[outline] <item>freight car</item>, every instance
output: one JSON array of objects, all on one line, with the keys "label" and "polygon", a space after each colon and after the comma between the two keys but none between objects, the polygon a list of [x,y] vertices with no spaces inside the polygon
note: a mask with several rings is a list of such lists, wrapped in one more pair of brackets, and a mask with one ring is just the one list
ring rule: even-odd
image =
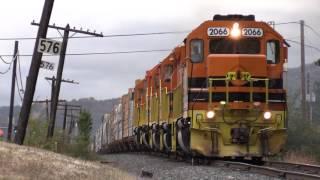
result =
[{"label": "freight car", "polygon": [[[123,124],[121,128],[113,126],[113,133],[116,137],[114,141],[108,143],[105,148],[111,151],[132,150],[155,151],[167,153],[175,153],[192,156],[221,157],[229,157],[259,159],[263,157],[277,154],[282,150],[287,138],[287,115],[286,92],[283,83],[283,78],[285,74],[284,66],[287,62],[287,50],[289,46],[281,35],[265,22],[256,21],[253,15],[244,16],[240,15],[215,15],[213,20],[206,21],[196,28],[184,39],[183,44],[177,47],[165,58],[158,64],[148,71],[143,79],[136,80],[134,90],[129,91],[130,103],[135,104],[127,108],[122,108],[125,112],[121,120],[113,118]],[[124,128],[134,129],[133,133],[123,133]],[[128,106],[128,100],[119,103],[119,106]],[[128,126],[124,122],[134,123]],[[120,131],[124,136],[117,136]],[[128,119],[132,112],[133,117]],[[97,131],[98,135],[104,134]]]}]

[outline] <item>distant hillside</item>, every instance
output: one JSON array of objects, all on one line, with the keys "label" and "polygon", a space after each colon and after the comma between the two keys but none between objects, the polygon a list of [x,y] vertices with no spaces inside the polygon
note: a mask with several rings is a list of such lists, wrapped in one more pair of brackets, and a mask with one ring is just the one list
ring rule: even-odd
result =
[{"label": "distant hillside", "polygon": [[[93,120],[93,132],[96,130],[101,121],[103,115],[108,112],[111,112],[113,105],[119,102],[119,99],[101,100],[96,100],[93,98],[80,98],[82,99],[69,101],[68,104],[77,105],[81,105],[83,109],[88,111],[91,113]],[[32,105],[31,118],[35,118],[43,120],[46,120],[46,107],[45,103],[41,104],[36,104]],[[8,125],[8,121],[9,107],[0,107],[0,127],[7,127]],[[57,116],[56,126],[61,127],[62,127],[63,121],[63,111],[58,111]],[[17,106],[14,109],[14,120],[18,119],[19,115],[20,108],[21,107]],[[73,114],[76,115],[78,114],[78,111],[73,111]],[[72,113],[69,110],[68,114]]]},{"label": "distant hillside", "polygon": [[[292,68],[288,69],[287,84],[285,80],[285,82],[288,86],[288,93],[292,95],[301,92],[301,72],[300,67],[297,68]],[[320,67],[313,64],[307,64],[305,70],[306,74],[309,73],[310,77],[310,85],[312,91],[313,87],[312,89],[314,82],[320,82]],[[306,77],[307,79],[307,74]],[[307,84],[307,81],[306,82]]]}]

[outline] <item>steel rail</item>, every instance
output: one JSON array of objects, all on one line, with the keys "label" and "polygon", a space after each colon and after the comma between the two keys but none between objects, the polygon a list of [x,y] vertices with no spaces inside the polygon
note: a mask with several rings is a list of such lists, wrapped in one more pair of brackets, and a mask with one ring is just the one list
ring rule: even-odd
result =
[{"label": "steel rail", "polygon": [[266,175],[268,176],[282,178],[292,180],[296,180],[300,179],[307,180],[318,180],[320,179],[320,175],[311,174],[298,172],[285,170],[280,169],[263,165],[264,166],[255,165],[239,162],[224,161],[220,160],[215,160],[217,161],[212,161],[212,165],[216,165],[221,167],[225,167],[233,169],[243,170],[248,171],[254,173]]},{"label": "steel rail", "polygon": [[266,166],[275,168],[279,168],[292,171],[297,171],[310,174],[315,174],[320,175],[320,166],[316,165],[306,164],[302,164],[286,162],[272,161],[266,161],[264,162],[264,166]]}]

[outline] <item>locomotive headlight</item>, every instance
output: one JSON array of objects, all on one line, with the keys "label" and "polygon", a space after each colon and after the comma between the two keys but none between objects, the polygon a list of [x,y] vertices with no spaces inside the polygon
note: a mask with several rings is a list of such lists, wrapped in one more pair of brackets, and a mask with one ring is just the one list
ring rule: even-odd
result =
[{"label": "locomotive headlight", "polygon": [[231,37],[236,38],[238,38],[240,36],[241,32],[239,27],[239,23],[234,23],[232,28],[231,31]]},{"label": "locomotive headlight", "polygon": [[215,114],[215,112],[213,111],[208,111],[206,115],[208,119],[210,119],[214,118]]},{"label": "locomotive headlight", "polygon": [[266,120],[270,119],[272,114],[270,113],[272,112],[267,111],[265,112],[264,113],[264,119],[268,119]]}]

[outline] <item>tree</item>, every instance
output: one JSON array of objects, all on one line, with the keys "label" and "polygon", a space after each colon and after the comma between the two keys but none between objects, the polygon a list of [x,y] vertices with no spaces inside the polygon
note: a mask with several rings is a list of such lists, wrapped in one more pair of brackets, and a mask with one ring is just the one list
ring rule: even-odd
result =
[{"label": "tree", "polygon": [[79,126],[79,136],[83,138],[83,140],[85,140],[89,142],[90,142],[90,137],[92,126],[92,118],[90,113],[86,111],[80,113]]},{"label": "tree", "polygon": [[78,121],[79,134],[76,138],[75,146],[75,150],[73,153],[74,156],[79,157],[85,158],[89,158],[90,153],[89,149],[90,141],[90,135],[92,127],[92,118],[90,113],[86,111],[84,111],[80,113],[79,123]]},{"label": "tree", "polygon": [[315,65],[320,66],[320,58],[314,62]]}]

